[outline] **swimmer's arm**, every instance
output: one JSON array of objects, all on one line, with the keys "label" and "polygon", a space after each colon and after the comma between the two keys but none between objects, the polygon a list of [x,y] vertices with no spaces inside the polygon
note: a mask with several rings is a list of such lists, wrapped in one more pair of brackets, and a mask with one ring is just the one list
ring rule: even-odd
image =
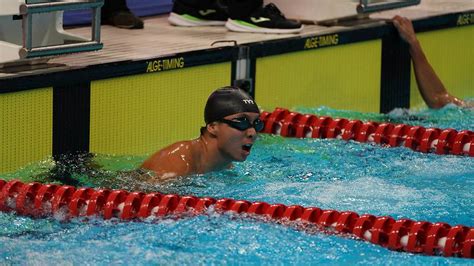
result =
[{"label": "swimmer's arm", "polygon": [[150,159],[144,162],[140,168],[151,171],[151,178],[149,178],[149,182],[157,182],[157,183],[173,179],[183,174],[179,172],[178,167],[168,160],[162,158],[158,159],[154,158],[150,158]]},{"label": "swimmer's arm", "polygon": [[401,38],[409,44],[409,50],[413,63],[417,84],[421,95],[428,106],[436,109],[440,108],[449,103],[453,103],[460,106],[465,106],[465,103],[461,100],[449,94],[444,85],[430,64],[422,49],[421,45],[416,37],[411,21],[406,18],[395,16],[393,22],[399,33]]},{"label": "swimmer's arm", "polygon": [[176,174],[178,173],[172,172],[166,172],[166,170],[161,171],[160,169],[154,170],[150,170],[152,169],[142,167],[142,168],[138,169],[137,171],[140,175],[138,179],[146,183],[160,183],[172,180],[173,180],[181,175]]},{"label": "swimmer's arm", "polygon": [[447,104],[453,103],[460,106],[466,105],[463,101],[449,93],[440,79],[437,75],[427,59],[418,40],[410,44],[410,53],[412,58],[417,84],[420,92],[427,105],[431,108],[437,109],[441,108]]}]

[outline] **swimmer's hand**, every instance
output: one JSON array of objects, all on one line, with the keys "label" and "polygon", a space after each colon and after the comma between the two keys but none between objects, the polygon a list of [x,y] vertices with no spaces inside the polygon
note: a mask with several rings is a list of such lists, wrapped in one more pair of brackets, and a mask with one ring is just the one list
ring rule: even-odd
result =
[{"label": "swimmer's hand", "polygon": [[392,20],[394,25],[397,29],[399,33],[401,38],[409,44],[412,45],[418,42],[412,23],[408,18],[399,16],[397,14]]}]

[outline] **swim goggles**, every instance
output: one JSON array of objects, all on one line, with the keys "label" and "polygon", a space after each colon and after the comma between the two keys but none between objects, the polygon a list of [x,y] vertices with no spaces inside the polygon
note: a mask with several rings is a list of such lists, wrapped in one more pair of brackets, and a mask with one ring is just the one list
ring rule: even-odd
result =
[{"label": "swim goggles", "polygon": [[242,131],[246,130],[252,127],[258,132],[264,129],[264,124],[260,119],[256,118],[252,124],[247,117],[239,117],[231,120],[223,119],[216,120],[219,122],[225,123],[231,127],[236,129]]}]

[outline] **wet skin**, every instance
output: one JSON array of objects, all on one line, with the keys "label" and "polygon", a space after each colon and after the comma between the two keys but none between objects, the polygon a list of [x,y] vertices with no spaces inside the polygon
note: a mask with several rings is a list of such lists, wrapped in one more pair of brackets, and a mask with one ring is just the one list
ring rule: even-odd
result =
[{"label": "wet skin", "polygon": [[[257,133],[253,127],[241,131],[232,127],[225,123],[217,122],[213,122],[206,125],[206,129],[200,137],[193,140],[177,142],[157,152],[145,161],[141,167],[145,169],[151,170],[155,173],[155,177],[150,181],[154,182],[158,182],[177,177],[194,174],[201,174],[231,167],[233,161],[245,161],[250,154],[251,148],[255,141]],[[223,118],[227,120],[234,120],[238,118],[246,117],[252,123],[259,117],[258,113],[244,112],[230,115]]]}]

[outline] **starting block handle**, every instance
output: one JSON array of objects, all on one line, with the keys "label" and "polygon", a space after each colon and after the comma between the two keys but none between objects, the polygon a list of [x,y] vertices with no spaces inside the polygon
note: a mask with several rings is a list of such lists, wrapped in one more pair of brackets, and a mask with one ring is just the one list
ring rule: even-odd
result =
[{"label": "starting block handle", "polygon": [[39,13],[48,13],[58,11],[66,11],[82,9],[91,9],[100,8],[103,4],[103,0],[92,0],[85,2],[51,2],[31,4],[21,4],[19,10],[20,8],[20,14],[23,15]]},{"label": "starting block handle", "polygon": [[369,3],[369,1],[367,0],[360,0],[358,5],[357,8],[357,12],[360,13],[369,13],[374,12],[391,9],[400,8],[413,5],[417,5],[422,1],[420,0],[404,0],[385,2]]}]

